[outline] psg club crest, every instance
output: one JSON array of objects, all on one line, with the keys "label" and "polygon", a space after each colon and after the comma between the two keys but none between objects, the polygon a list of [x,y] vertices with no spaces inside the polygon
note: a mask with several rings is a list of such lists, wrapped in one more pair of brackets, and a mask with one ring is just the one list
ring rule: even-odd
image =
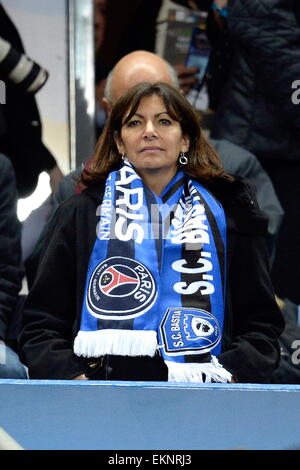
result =
[{"label": "psg club crest", "polygon": [[166,312],[160,328],[161,337],[166,354],[172,355],[193,354],[208,352],[218,344],[221,338],[221,331],[217,319],[210,313],[204,310],[186,307],[180,308],[169,308]]},{"label": "psg club crest", "polygon": [[140,316],[152,306],[156,298],[157,292],[155,281],[149,270],[141,263],[133,259],[122,257],[112,257],[103,261],[97,266],[92,274],[88,287],[87,302],[88,309],[93,316],[104,319],[128,319]]}]

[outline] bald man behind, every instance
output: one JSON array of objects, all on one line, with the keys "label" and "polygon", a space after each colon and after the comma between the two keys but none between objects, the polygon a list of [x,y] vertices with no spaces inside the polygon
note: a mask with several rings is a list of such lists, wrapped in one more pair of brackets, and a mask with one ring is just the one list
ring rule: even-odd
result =
[{"label": "bald man behind", "polygon": [[175,71],[164,59],[153,53],[146,51],[135,51],[125,56],[118,62],[110,73],[107,78],[102,102],[108,114],[109,114],[114,103],[131,88],[137,84],[143,82],[148,82],[152,83],[159,82],[165,82],[179,89],[179,82]]},{"label": "bald man behind", "polygon": [[[156,54],[146,51],[139,50],[130,53],[122,58],[115,66],[107,78],[102,105],[107,115],[109,115],[114,104],[123,94],[136,84],[143,82],[153,83],[159,81],[165,82],[177,88],[180,86],[176,73],[172,66]],[[269,219],[270,247],[270,252],[273,247],[274,240],[280,225],[283,213],[270,179],[254,155],[236,145],[224,140],[209,140],[221,157],[226,172],[231,174],[240,176],[249,179],[257,191],[257,198],[261,209]],[[82,170],[81,166],[74,171],[68,174],[61,182],[57,191],[53,197],[54,209],[64,200],[71,196],[74,192],[76,179]],[[34,279],[39,260],[38,254],[47,230],[47,222],[34,251],[25,262],[29,288]]]},{"label": "bald man behind", "polygon": [[108,114],[109,114],[111,107],[124,93],[137,84],[143,82],[148,82],[152,83],[159,82],[164,82],[181,89],[182,93],[186,93],[196,81],[195,75],[199,69],[195,67],[184,68],[178,77],[176,70],[166,61],[156,54],[146,51],[138,50],[132,52],[120,59],[107,77],[102,104]]}]

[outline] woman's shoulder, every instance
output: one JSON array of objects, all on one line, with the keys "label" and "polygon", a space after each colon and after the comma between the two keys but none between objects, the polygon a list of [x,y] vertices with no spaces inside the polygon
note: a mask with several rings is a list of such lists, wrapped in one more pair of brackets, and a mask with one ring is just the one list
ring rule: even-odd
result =
[{"label": "woman's shoulder", "polygon": [[259,207],[256,196],[256,191],[252,183],[244,177],[234,176],[230,179],[222,178],[217,178],[209,182],[207,186],[212,193],[222,205],[226,214],[229,227],[236,229],[239,231],[250,233],[259,233],[264,234],[267,232],[268,220]]},{"label": "woman's shoulder", "polygon": [[76,209],[98,206],[101,202],[103,197],[105,185],[105,181],[101,181],[97,185],[89,187],[85,189],[80,192],[74,194],[66,199],[60,203],[59,207],[61,211],[78,210]]},{"label": "woman's shoulder", "polygon": [[238,176],[229,175],[231,176],[229,178],[221,177],[212,179],[204,183],[206,187],[219,199],[221,203],[225,203],[229,205],[235,205],[248,207],[252,209],[256,204],[256,197],[255,190],[251,182],[245,178]]},{"label": "woman's shoulder", "polygon": [[104,192],[105,185],[100,184],[97,188],[88,188],[78,194],[74,194],[63,201],[57,206],[49,221],[49,230],[52,231],[68,230],[68,227],[81,226],[85,225],[88,226],[96,219],[97,209],[100,204],[101,204]]}]

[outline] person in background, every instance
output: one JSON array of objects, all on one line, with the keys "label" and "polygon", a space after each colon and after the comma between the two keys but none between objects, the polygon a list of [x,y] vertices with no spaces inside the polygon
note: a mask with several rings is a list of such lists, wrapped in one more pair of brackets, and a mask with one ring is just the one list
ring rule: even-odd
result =
[{"label": "person in background", "polygon": [[20,321],[18,314],[19,292],[22,285],[22,279],[24,272],[21,264],[21,226],[16,214],[16,202],[17,198],[16,185],[14,173],[10,160],[0,153],[0,378],[4,378],[23,379],[27,378],[26,368],[21,363],[15,350]]},{"label": "person in background", "polygon": [[271,2],[264,0],[228,0],[228,8],[227,26],[234,48],[234,56],[229,76],[224,88],[215,117],[212,134],[214,138],[228,140],[245,148],[256,155],[260,163],[269,175],[284,211],[284,215],[277,239],[276,254],[272,268],[272,278],[276,292],[282,298],[299,305],[300,301],[299,279],[300,275],[300,231],[298,225],[298,220],[300,209],[300,106],[293,101],[293,84],[300,78],[300,3],[295,0],[275,0]]},{"label": "person in background", "polygon": [[28,367],[30,378],[58,379],[149,380],[184,382],[267,382],[279,360],[278,337],[284,326],[269,277],[266,243],[267,221],[261,214],[250,186],[242,180],[226,174],[218,156],[202,134],[198,115],[179,91],[167,83],[139,83],[122,96],[113,107],[90,164],[81,174],[82,191],[60,205],[51,223],[51,237],[36,278],[25,304],[22,329],[19,340],[21,358]]},{"label": "person in background", "polygon": [[45,69],[34,62],[31,58],[27,56],[18,30],[2,5],[0,3],[0,78],[5,84],[6,97],[5,104],[0,109],[1,130],[0,135],[0,152],[4,153],[11,161],[14,169],[19,199],[27,197],[35,190],[40,173],[45,171],[49,174],[51,190],[55,191],[63,175],[54,157],[42,141],[42,125],[35,95],[47,81],[48,73]]}]

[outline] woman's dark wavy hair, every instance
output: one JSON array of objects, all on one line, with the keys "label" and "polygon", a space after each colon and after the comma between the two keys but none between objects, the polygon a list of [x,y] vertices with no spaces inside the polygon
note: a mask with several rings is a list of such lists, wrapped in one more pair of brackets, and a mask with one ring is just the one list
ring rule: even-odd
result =
[{"label": "woman's dark wavy hair", "polygon": [[158,82],[153,84],[147,83],[140,83],[132,88],[117,101],[113,108],[101,135],[98,140],[96,145],[94,154],[88,166],[82,171],[79,183],[81,187],[87,187],[96,184],[99,180],[107,177],[110,172],[118,168],[122,160],[115,142],[115,137],[121,133],[121,129],[125,122],[129,121],[136,111],[142,99],[146,97],[156,95],[162,99],[167,111],[171,118],[179,122],[183,133],[189,137],[190,143],[188,154],[188,163],[181,168],[190,176],[196,179],[200,179],[209,180],[222,177],[230,180],[230,176],[225,173],[220,159],[218,155],[211,146],[201,131],[200,120],[198,114],[184,96],[175,88],[165,83]]}]

